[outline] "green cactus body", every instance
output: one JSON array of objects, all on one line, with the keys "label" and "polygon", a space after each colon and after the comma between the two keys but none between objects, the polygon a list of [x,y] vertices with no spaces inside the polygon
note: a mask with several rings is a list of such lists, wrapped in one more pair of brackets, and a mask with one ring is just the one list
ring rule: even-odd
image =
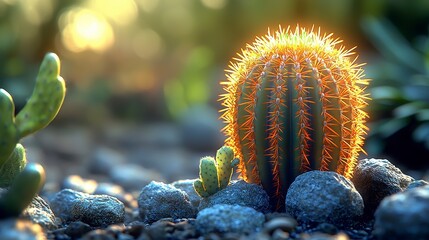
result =
[{"label": "green cactus body", "polygon": [[211,195],[219,191],[218,174],[218,172],[216,164],[214,158],[210,157],[205,157],[201,159],[200,164],[200,179],[201,179],[206,192],[210,195]]},{"label": "green cactus body", "polygon": [[17,216],[30,204],[35,195],[39,192],[45,181],[45,173],[43,168],[41,165],[34,163],[29,163],[23,170],[19,175],[17,175],[12,184],[6,193],[4,193],[0,199],[0,219],[8,217]]},{"label": "green cactus body", "polygon": [[48,53],[45,57],[40,67],[39,73],[37,77],[35,87],[32,95],[22,110],[17,114],[15,122],[21,137],[21,138],[45,127],[55,118],[64,100],[66,90],[63,78],[59,76],[60,62],[58,57],[53,53]]},{"label": "green cactus body", "polygon": [[194,188],[198,195],[204,198],[207,197],[211,196],[210,195],[206,190],[204,186],[203,181],[200,179],[196,179],[193,184]]},{"label": "green cactus body", "polygon": [[53,53],[48,53],[45,57],[41,65],[33,93],[29,100],[15,118],[14,114],[15,108],[11,95],[1,88],[0,91],[0,187],[9,187],[9,190],[0,199],[0,217],[17,216],[31,201],[34,196],[40,189],[44,182],[44,173],[43,169],[40,165],[30,164],[26,166],[27,162],[24,148],[19,142],[20,139],[45,127],[52,121],[58,112],[64,99],[65,93],[65,84],[63,79],[59,75],[60,65],[59,58]]},{"label": "green cactus body", "polygon": [[227,136],[226,144],[233,147],[235,153],[241,160],[239,167],[240,176],[250,182],[261,184],[272,198],[272,204],[278,208],[283,208],[286,191],[296,176],[303,172],[313,169],[335,171],[350,178],[363,142],[363,136],[367,128],[364,124],[367,114],[362,110],[366,105],[367,96],[361,86],[367,84],[367,79],[362,79],[363,70],[350,59],[351,52],[334,46],[340,41],[331,39],[330,35],[321,37],[320,33],[308,32],[297,27],[295,31],[281,29],[273,35],[269,34],[262,38],[258,38],[254,44],[247,47],[240,56],[237,63],[232,63],[227,82],[222,83],[226,92],[222,98],[224,108],[222,118],[227,124],[223,131]]},{"label": "green cactus body", "polygon": [[8,92],[0,88],[0,137],[1,135],[0,142],[0,169],[6,160],[8,160],[15,147],[19,140],[18,133],[15,125],[14,124],[14,115],[15,107],[12,98]]},{"label": "green cactus body", "polygon": [[0,187],[7,187],[11,185],[17,175],[18,174],[24,169],[27,163],[27,160],[25,151],[24,147],[20,144],[18,143],[9,157],[0,168]]},{"label": "green cactus body", "polygon": [[217,151],[216,156],[216,161],[218,172],[217,170],[218,176],[219,188],[222,189],[226,187],[229,183],[230,182],[233,170],[231,163],[234,157],[234,153],[232,149],[230,147],[224,146]]},{"label": "green cactus body", "polygon": [[232,170],[235,165],[237,165],[237,161],[234,157],[234,153],[231,147],[224,146],[218,150],[216,154],[216,160],[212,157],[205,157],[200,160],[200,179],[194,180],[194,188],[197,193],[202,197],[207,197],[214,194],[220,190],[225,188],[229,183],[232,175]]}]

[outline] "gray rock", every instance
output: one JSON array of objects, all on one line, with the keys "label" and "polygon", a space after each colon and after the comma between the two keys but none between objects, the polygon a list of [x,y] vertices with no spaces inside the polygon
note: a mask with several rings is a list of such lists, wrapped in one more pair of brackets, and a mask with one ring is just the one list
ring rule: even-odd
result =
[{"label": "gray rock", "polygon": [[90,172],[95,174],[99,174],[108,175],[112,169],[122,164],[126,161],[125,156],[118,152],[112,149],[105,147],[98,147],[93,153],[93,154],[90,160],[89,169]]},{"label": "gray rock", "polygon": [[85,179],[78,175],[70,175],[64,179],[62,185],[61,189],[71,189],[80,192],[91,194],[93,194],[98,185],[97,181],[96,181],[92,179]]},{"label": "gray rock", "polygon": [[225,188],[207,198],[203,198],[199,206],[200,211],[206,208],[211,207],[217,204],[223,204],[238,205],[243,206],[250,207],[254,209],[259,212],[266,213],[270,211],[269,197],[262,187],[256,184],[248,183],[242,180],[231,183]]},{"label": "gray rock", "polygon": [[334,172],[324,171],[311,171],[299,175],[291,185],[286,196],[286,211],[298,220],[305,222],[326,222],[342,226],[346,226],[362,215],[364,206],[362,198],[348,179]]},{"label": "gray rock", "polygon": [[165,181],[161,174],[155,171],[144,168],[139,165],[133,164],[126,164],[124,165],[117,166],[111,170],[110,175],[113,182],[121,186],[128,191],[139,191],[143,187],[150,183],[152,181]]},{"label": "gray rock", "polygon": [[10,218],[8,219],[0,221],[0,239],[5,240],[46,240],[47,238],[41,226],[40,225],[27,220]]},{"label": "gray rock", "polygon": [[192,205],[187,194],[183,191],[165,183],[152,181],[152,182],[143,188],[138,198],[139,213],[142,220],[150,223],[158,220],[162,218],[186,218],[195,217],[195,209]]},{"label": "gray rock", "polygon": [[66,234],[74,239],[76,239],[91,231],[92,229],[93,228],[89,225],[80,221],[75,221],[77,222],[71,222],[70,225],[69,223],[64,231],[65,235]]},{"label": "gray rock", "polygon": [[94,192],[94,195],[108,195],[116,198],[123,203],[126,207],[133,208],[137,208],[137,202],[133,195],[124,191],[124,189],[120,186],[115,184],[109,183],[99,183],[96,188]]},{"label": "gray rock", "polygon": [[417,187],[421,187],[424,186],[429,185],[429,183],[427,181],[423,180],[414,180],[416,181],[412,181],[407,187],[406,190],[409,190]]},{"label": "gray rock", "polygon": [[78,200],[80,201],[75,201],[71,209],[71,218],[75,221],[81,221],[88,224],[92,226],[107,226],[112,224],[124,222],[125,216],[125,208],[123,203],[117,199],[113,197],[105,195],[88,195]]},{"label": "gray rock", "polygon": [[375,213],[375,221],[373,234],[379,238],[377,239],[393,239],[391,240],[400,239],[429,239],[429,186],[423,186],[404,191],[385,198],[381,203]]},{"label": "gray rock", "polygon": [[227,232],[244,233],[251,233],[256,232],[261,230],[265,220],[265,218],[263,214],[253,209],[253,208],[236,205],[223,204],[219,204],[205,209],[199,212],[196,218],[196,226],[197,230],[203,234],[206,234],[214,232],[227,233]]},{"label": "gray rock", "polygon": [[103,226],[121,222],[123,222],[125,217],[125,209],[124,204],[117,199],[113,197],[105,195],[92,195],[68,189],[64,189],[53,196],[50,202],[51,208],[57,217],[59,217],[65,222],[80,221],[95,226]]},{"label": "gray rock", "polygon": [[87,196],[87,194],[69,189],[64,189],[54,195],[53,196],[50,200],[50,206],[55,215],[61,219],[66,222],[72,221],[71,214],[71,210],[74,203]]},{"label": "gray rock", "polygon": [[195,179],[188,179],[184,180],[179,180],[172,183],[170,184],[177,188],[184,191],[188,194],[189,199],[192,205],[196,208],[198,208],[199,204],[200,204],[201,198],[196,192],[193,186]]},{"label": "gray rock", "polygon": [[41,197],[37,196],[32,200],[32,201],[28,207],[23,211],[22,216],[29,219],[31,221],[40,225],[44,228],[48,230],[53,230],[57,228],[58,226],[55,216],[50,207]]},{"label": "gray rock", "polygon": [[364,201],[365,209],[365,216],[372,217],[377,207],[384,198],[395,193],[403,191],[414,179],[411,177],[402,173],[401,170],[396,167],[387,160],[385,159],[363,159],[358,162],[353,174],[352,181],[354,183],[355,187],[361,195]]}]

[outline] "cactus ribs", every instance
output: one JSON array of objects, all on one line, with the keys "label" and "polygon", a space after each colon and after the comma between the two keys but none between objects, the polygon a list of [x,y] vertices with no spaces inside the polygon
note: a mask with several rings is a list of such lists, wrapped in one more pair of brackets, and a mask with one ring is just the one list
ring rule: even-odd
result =
[{"label": "cactus ribs", "polygon": [[247,46],[234,60],[227,71],[227,81],[221,83],[225,92],[220,99],[224,107],[221,118],[227,123],[223,131],[227,137],[225,144],[233,147],[235,154],[240,160],[239,169],[241,177],[249,182],[262,184],[272,198],[272,204],[281,209],[284,204],[284,199],[287,189],[298,174],[313,169],[335,171],[345,176],[350,177],[363,143],[363,136],[368,128],[364,125],[368,114],[362,109],[367,105],[368,96],[363,91],[369,80],[363,78],[362,64],[356,64],[353,51],[337,45],[342,41],[320,33],[298,27],[294,30],[281,28],[273,34],[269,32],[266,36],[258,38],[253,44]]}]

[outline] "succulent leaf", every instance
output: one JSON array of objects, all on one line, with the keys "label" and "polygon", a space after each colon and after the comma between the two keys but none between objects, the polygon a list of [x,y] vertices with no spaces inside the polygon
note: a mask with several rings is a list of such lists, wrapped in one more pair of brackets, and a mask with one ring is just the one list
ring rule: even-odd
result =
[{"label": "succulent leaf", "polygon": [[198,195],[205,198],[206,197],[210,196],[209,192],[208,194],[207,192],[204,188],[203,181],[202,183],[201,179],[196,179],[193,184],[193,186]]},{"label": "succulent leaf", "polygon": [[229,183],[232,175],[232,168],[231,163],[234,157],[234,153],[231,147],[223,146],[217,151],[216,156],[217,171],[218,175],[219,188],[222,189],[226,187]]},{"label": "succulent leaf", "polygon": [[205,157],[200,160],[200,179],[201,179],[205,189],[207,193],[211,195],[219,191],[218,176],[218,174],[217,169],[215,161],[213,157]]},{"label": "succulent leaf", "polygon": [[15,122],[21,137],[22,138],[47,126],[56,116],[64,100],[66,90],[63,78],[59,76],[60,66],[60,61],[57,55],[53,53],[47,53],[40,67],[39,73],[37,77],[35,87],[32,95],[22,110],[17,114]]},{"label": "succulent leaf", "polygon": [[15,147],[18,142],[18,135],[17,130],[14,123],[14,115],[15,107],[11,95],[6,91],[4,89],[0,89],[0,149],[0,169],[8,158],[12,153]]},{"label": "succulent leaf", "polygon": [[0,219],[8,217],[17,216],[30,204],[32,200],[42,187],[45,181],[45,173],[43,168],[40,164],[34,163],[29,163],[24,169],[14,180],[8,191],[0,198]]}]

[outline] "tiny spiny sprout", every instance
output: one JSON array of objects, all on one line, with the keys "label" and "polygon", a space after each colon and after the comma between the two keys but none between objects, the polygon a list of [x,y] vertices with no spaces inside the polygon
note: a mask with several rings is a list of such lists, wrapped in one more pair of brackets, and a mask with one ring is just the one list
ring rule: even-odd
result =
[{"label": "tiny spiny sprout", "polygon": [[201,158],[200,163],[200,178],[194,181],[194,188],[197,193],[202,197],[207,197],[214,194],[220,190],[225,188],[229,184],[233,172],[233,168],[238,164],[238,159],[234,159],[234,154],[233,149],[227,146],[223,146],[217,151],[215,160],[213,157],[205,157]]},{"label": "tiny spiny sprout", "polygon": [[225,144],[232,147],[237,157],[241,160],[238,169],[241,178],[249,182],[261,184],[271,197],[273,206],[279,209],[284,208],[284,199],[287,189],[298,174],[314,169],[335,171],[349,178],[355,166],[358,154],[362,151],[363,137],[367,130],[365,123],[368,116],[363,109],[367,104],[368,96],[363,92],[369,80],[363,78],[362,64],[355,64],[356,58],[351,50],[347,50],[342,46],[338,46],[341,41],[328,35],[321,35],[319,31],[308,30],[297,26],[295,30],[281,28],[277,31],[256,39],[254,43],[247,46],[231,64],[227,74],[227,80],[221,83],[224,90],[220,100],[224,106],[221,117],[226,124],[223,131],[227,137]]}]

